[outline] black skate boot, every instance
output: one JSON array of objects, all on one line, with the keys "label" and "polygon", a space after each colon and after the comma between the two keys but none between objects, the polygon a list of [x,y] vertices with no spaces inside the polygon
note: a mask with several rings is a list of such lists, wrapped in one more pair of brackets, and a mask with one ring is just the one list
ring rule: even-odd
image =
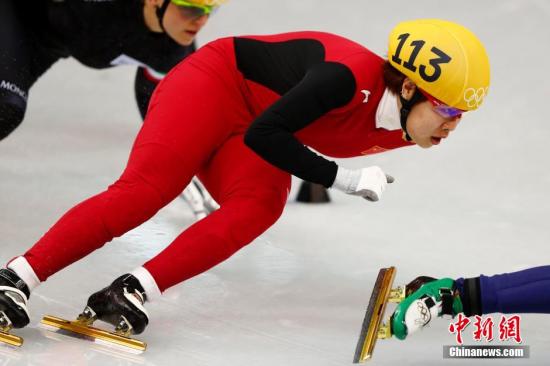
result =
[{"label": "black skate boot", "polygon": [[91,295],[87,302],[87,305],[83,313],[79,315],[77,321],[90,325],[97,319],[107,322],[115,326],[115,333],[128,337],[132,334],[139,334],[144,331],[148,323],[148,315],[143,305],[146,300],[146,296],[143,288],[137,279],[132,274],[125,274],[117,279],[109,286]]},{"label": "black skate boot", "polygon": [[218,209],[219,209],[219,205],[212,197],[206,189],[198,179],[199,178],[194,177],[189,185],[185,189],[182,193],[181,196],[186,202],[192,210],[196,220],[199,221]]},{"label": "black skate boot", "polygon": [[7,331],[12,328],[21,328],[27,325],[30,321],[27,307],[27,303],[30,295],[30,291],[24,281],[12,270],[4,268],[5,269],[0,269],[0,329]]},{"label": "black skate boot", "polygon": [[27,325],[30,320],[27,308],[27,304],[30,294],[29,287],[12,269],[0,269],[0,341],[14,346],[21,346],[23,342],[22,338],[9,333],[12,328],[21,328]]},{"label": "black skate boot", "polygon": [[[78,317],[76,321],[72,321],[49,315],[44,316],[41,322],[44,327],[65,335],[80,337],[82,334],[87,339],[95,341],[100,340],[116,346],[120,346],[126,350],[140,353],[146,350],[146,342],[131,338],[131,334],[139,334],[143,332],[148,323],[148,315],[143,305],[146,299],[144,290],[137,278],[130,274],[125,274],[117,279],[109,286],[91,295],[87,302],[86,308]],[[113,332],[91,326],[98,319],[116,326]]]}]

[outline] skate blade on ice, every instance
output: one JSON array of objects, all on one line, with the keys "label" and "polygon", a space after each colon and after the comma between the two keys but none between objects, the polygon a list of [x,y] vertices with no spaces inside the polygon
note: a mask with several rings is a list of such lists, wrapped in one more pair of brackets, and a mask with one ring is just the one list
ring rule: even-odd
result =
[{"label": "skate blade on ice", "polygon": [[404,297],[404,288],[391,289],[395,277],[396,271],[395,267],[381,268],[373,289],[365,315],[355,353],[353,363],[357,363],[364,362],[372,358],[377,339],[391,338],[391,330],[389,325],[382,324],[385,309],[388,302],[400,302]]},{"label": "skate blade on ice", "polygon": [[0,342],[11,346],[20,347],[23,343],[23,339],[17,336],[10,333],[10,331],[12,328],[12,323],[2,310],[0,313]]},{"label": "skate blade on ice", "polygon": [[[64,352],[74,352],[79,355],[81,354],[87,359],[91,359],[103,354],[114,359],[110,364],[117,365],[130,365],[134,366],[146,364],[147,362],[143,356],[143,352],[134,351],[134,350],[129,351],[128,347],[123,347],[106,342],[99,342],[86,336],[73,333],[69,336],[66,334],[70,332],[62,330],[44,324],[39,324],[38,328],[43,336],[49,340],[58,343],[65,343]],[[85,349],[77,348],[72,347],[82,345],[81,340],[88,340]],[[70,341],[74,345],[67,345]],[[0,358],[3,356],[0,352]]]},{"label": "skate blade on ice", "polygon": [[134,339],[112,332],[96,328],[79,321],[70,321],[53,316],[47,315],[41,320],[41,324],[52,330],[74,337],[88,339],[100,343],[117,346],[117,348],[123,349],[132,353],[141,353],[145,351],[147,346],[145,342]]},{"label": "skate blade on ice", "polygon": [[10,333],[6,331],[0,330],[0,342],[13,346],[20,347],[23,343],[23,338],[17,336]]}]

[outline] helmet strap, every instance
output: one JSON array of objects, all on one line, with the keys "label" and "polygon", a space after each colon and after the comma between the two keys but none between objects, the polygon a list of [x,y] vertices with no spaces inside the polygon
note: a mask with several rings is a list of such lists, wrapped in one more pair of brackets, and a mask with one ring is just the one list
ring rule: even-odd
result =
[{"label": "helmet strap", "polygon": [[407,128],[407,120],[411,110],[412,110],[412,107],[423,99],[422,95],[417,88],[414,93],[410,100],[405,99],[400,93],[399,97],[401,102],[400,117],[401,126],[404,133],[404,136],[407,141],[412,141],[412,139],[408,133]]},{"label": "helmet strap", "polygon": [[166,34],[166,31],[163,24],[163,19],[167,8],[170,3],[170,0],[164,0],[163,4],[159,7],[156,10],[156,14],[161,28]]}]

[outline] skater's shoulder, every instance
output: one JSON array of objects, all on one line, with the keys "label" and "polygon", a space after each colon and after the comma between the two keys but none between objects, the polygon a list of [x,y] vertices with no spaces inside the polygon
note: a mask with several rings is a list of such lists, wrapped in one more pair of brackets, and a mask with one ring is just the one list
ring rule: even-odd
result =
[{"label": "skater's shoulder", "polygon": [[352,47],[365,48],[353,40],[352,40],[340,35],[323,31],[311,30],[300,30],[274,34],[267,34],[245,35],[237,36],[237,38],[245,38],[254,39],[266,42],[284,42],[302,40],[312,40],[317,41],[323,44],[345,44]]}]

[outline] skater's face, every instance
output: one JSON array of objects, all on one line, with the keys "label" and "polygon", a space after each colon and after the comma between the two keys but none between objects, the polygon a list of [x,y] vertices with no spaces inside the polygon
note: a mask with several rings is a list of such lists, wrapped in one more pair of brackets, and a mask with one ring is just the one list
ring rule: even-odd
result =
[{"label": "skater's face", "polygon": [[187,46],[191,44],[197,34],[207,22],[209,18],[209,14],[203,14],[199,15],[189,10],[192,10],[183,6],[178,6],[171,2],[168,6],[163,19],[163,24],[167,34],[180,45]]},{"label": "skater's face", "polygon": [[[442,114],[434,104],[429,100],[425,99],[412,107],[407,119],[407,131],[414,143],[423,148],[429,148],[435,145],[439,145],[443,139],[448,138],[451,132],[455,130],[459,123],[461,118],[461,114],[453,117],[448,117]],[[410,79],[405,79],[402,90],[402,95],[407,99],[411,98],[416,90],[416,86]]]},{"label": "skater's face", "polygon": [[460,122],[461,116],[449,118],[443,117],[435,111],[430,101],[425,100],[415,105],[412,108],[407,120],[407,131],[414,142],[419,146],[423,148],[428,148],[440,144],[442,140],[448,138],[451,132],[454,131]]},{"label": "skater's face", "polygon": [[169,37],[182,46],[187,46],[192,43],[196,35],[208,21],[210,15],[203,12],[198,8],[189,6],[177,5],[172,2],[168,4],[162,20],[162,28],[160,25],[156,12],[163,4],[165,0],[145,0],[144,5],[145,24],[153,31],[158,32],[163,32],[163,28]]}]

